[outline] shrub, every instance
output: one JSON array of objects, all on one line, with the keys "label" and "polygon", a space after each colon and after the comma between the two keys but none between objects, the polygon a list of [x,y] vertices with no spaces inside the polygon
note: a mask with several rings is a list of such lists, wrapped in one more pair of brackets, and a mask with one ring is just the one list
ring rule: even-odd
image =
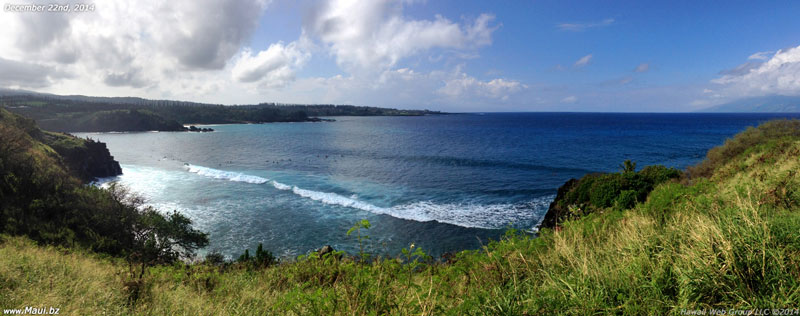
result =
[{"label": "shrub", "polygon": [[245,252],[238,258],[237,262],[247,265],[253,268],[262,268],[271,266],[277,263],[278,261],[270,251],[263,249],[263,244],[259,243],[254,256],[250,256],[249,249],[245,249]]},{"label": "shrub", "polygon": [[628,209],[632,207],[637,203],[638,197],[638,193],[634,190],[623,190],[614,201],[614,207],[618,209]]},{"label": "shrub", "polygon": [[603,208],[612,206],[614,201],[624,186],[623,185],[622,178],[617,174],[610,174],[599,177],[592,186],[590,196],[590,201],[592,205]]}]

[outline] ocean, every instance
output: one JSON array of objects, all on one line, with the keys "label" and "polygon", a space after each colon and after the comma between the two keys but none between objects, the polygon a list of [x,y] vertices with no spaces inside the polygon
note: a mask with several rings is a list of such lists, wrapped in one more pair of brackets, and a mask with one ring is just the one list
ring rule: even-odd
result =
[{"label": "ocean", "polygon": [[345,233],[357,220],[368,219],[373,226],[364,233],[370,237],[364,244],[369,253],[395,255],[413,243],[435,257],[447,252],[477,248],[501,236],[507,228],[535,231],[561,183],[591,172],[616,172],[624,159],[634,160],[639,167],[656,164],[683,169],[702,160],[706,152],[747,127],[775,118],[800,117],[800,114],[717,114],[703,113],[665,114],[603,113],[490,113],[441,115],[417,117],[334,117],[335,122],[216,125],[212,133],[163,132],[129,133],[75,133],[79,136],[103,141],[123,167],[123,175],[100,182],[116,181],[145,198],[151,206],[165,212],[176,210],[192,219],[195,227],[209,233],[210,245],[202,251],[217,251],[234,258],[248,248],[252,250],[260,243],[279,257],[290,258],[327,245],[356,254],[360,246],[355,237]]}]

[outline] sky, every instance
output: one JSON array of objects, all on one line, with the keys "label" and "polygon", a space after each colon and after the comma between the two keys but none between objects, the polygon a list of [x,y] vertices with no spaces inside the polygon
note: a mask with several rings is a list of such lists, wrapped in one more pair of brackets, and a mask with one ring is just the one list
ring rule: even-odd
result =
[{"label": "sky", "polygon": [[50,93],[101,96],[132,96],[226,104],[287,103],[346,104],[459,112],[530,111],[579,111],[672,112],[693,111],[743,98],[770,95],[800,95],[800,1],[518,1],[382,0],[360,1],[332,0],[180,0],[98,1],[89,12],[26,12],[18,6],[51,1],[8,0],[0,13],[0,87]]}]

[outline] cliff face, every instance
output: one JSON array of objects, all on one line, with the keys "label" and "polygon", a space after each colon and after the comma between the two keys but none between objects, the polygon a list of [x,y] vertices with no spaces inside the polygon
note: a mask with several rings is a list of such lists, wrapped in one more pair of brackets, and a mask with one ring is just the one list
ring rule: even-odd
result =
[{"label": "cliff face", "polygon": [[119,164],[110,153],[105,143],[91,140],[85,140],[85,147],[80,147],[62,152],[63,151],[56,150],[63,158],[69,169],[84,181],[90,181],[96,178],[110,177],[122,174],[121,168]]},{"label": "cliff face", "polygon": [[[6,134],[19,134],[16,139],[30,139],[26,141],[38,141],[50,148],[59,155],[53,159],[60,160],[70,173],[85,182],[89,182],[97,178],[115,176],[123,173],[119,164],[110,153],[105,143],[100,142],[89,139],[83,139],[67,134],[44,131],[37,127],[36,123],[32,120],[0,108],[0,126]],[[12,138],[3,140],[11,146]],[[46,153],[48,150],[41,151]]]},{"label": "cliff face", "polygon": [[558,189],[556,197],[550,205],[548,210],[539,228],[553,228],[561,221],[568,216],[569,212],[568,207],[563,206],[560,202],[565,200],[568,192],[577,184],[578,180],[573,178],[568,181]]},{"label": "cliff face", "polygon": [[41,141],[51,147],[62,157],[63,161],[70,171],[84,182],[88,182],[98,178],[114,176],[122,174],[121,168],[119,164],[110,153],[105,143],[89,139],[82,139],[66,134],[44,132],[41,137]]}]

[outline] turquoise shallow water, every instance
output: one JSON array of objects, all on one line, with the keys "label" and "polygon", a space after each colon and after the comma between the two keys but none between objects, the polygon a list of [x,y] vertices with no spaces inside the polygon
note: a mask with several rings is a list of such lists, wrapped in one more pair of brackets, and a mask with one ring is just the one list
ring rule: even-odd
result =
[{"label": "turquoise shallow water", "polygon": [[508,226],[531,231],[540,222],[559,185],[570,178],[598,171],[615,171],[623,160],[632,159],[642,166],[655,163],[680,168],[700,161],[707,150],[750,125],[773,118],[792,116],[768,114],[608,114],[586,113],[505,113],[480,115],[471,114],[416,117],[338,117],[336,122],[214,126],[214,133],[127,133],[77,134],[104,141],[123,168],[124,175],[103,181],[118,181],[145,197],[152,205],[164,211],[177,210],[189,216],[199,228],[211,234],[209,249],[233,256],[260,243],[280,256],[295,256],[326,244],[355,253],[359,245],[344,233],[359,219],[371,220],[369,251],[394,254],[412,242],[433,254],[475,248],[493,238],[498,238]]}]

